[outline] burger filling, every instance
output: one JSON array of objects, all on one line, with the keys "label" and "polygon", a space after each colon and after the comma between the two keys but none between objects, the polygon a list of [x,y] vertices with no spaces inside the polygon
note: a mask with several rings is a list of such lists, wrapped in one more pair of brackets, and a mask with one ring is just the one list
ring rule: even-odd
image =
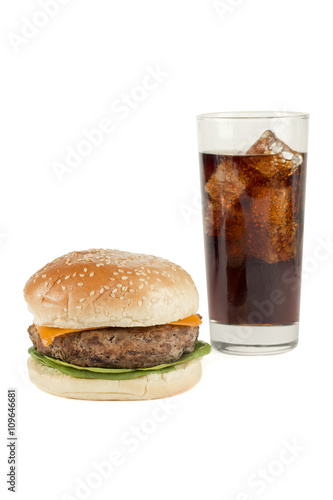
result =
[{"label": "burger filling", "polygon": [[165,324],[147,327],[134,327],[126,328],[112,327],[67,333],[56,337],[51,344],[45,346],[39,334],[35,325],[31,325],[28,330],[35,349],[42,354],[75,365],[85,367],[126,368],[147,368],[175,362],[184,354],[190,353],[194,350],[199,331],[199,326]]}]

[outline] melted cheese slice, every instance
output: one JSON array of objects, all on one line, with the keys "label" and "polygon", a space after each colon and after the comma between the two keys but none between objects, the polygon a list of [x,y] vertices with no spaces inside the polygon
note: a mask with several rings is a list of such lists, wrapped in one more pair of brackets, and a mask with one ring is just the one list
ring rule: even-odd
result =
[{"label": "melted cheese slice", "polygon": [[[44,326],[35,325],[38,332],[44,345],[47,346],[51,344],[56,337],[63,335],[67,333],[78,332],[86,330],[100,329],[104,327],[77,329],[68,329],[56,328]],[[202,322],[197,314],[196,314],[187,318],[173,322],[168,324],[174,325],[189,326],[195,327],[193,326],[199,326]]]},{"label": "melted cheese slice", "polygon": [[173,325],[192,326],[194,327],[202,324],[202,322],[200,318],[196,313],[195,315],[193,315],[184,319],[176,321],[169,323],[169,324]]}]

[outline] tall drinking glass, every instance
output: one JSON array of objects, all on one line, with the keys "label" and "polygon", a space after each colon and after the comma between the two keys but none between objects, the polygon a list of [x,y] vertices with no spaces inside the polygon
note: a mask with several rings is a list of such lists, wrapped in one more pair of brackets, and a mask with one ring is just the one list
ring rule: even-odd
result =
[{"label": "tall drinking glass", "polygon": [[223,112],[197,116],[203,208],[203,216],[211,342],[214,347],[225,352],[237,354],[271,354],[286,351],[296,346],[298,341],[303,231],[308,126],[308,114],[293,112]]}]

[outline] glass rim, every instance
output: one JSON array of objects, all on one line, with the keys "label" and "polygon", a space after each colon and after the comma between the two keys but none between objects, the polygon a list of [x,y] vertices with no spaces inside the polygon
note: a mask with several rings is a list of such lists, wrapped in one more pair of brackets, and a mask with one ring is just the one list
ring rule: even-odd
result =
[{"label": "glass rim", "polygon": [[271,119],[309,119],[309,114],[304,112],[282,111],[233,111],[231,112],[221,112],[205,113],[196,116],[197,120],[227,120],[231,119],[238,120],[250,119],[254,120]]}]

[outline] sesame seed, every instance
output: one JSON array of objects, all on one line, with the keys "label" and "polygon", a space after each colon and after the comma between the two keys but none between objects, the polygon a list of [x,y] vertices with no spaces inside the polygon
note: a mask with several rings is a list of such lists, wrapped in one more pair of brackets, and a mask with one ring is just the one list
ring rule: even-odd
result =
[{"label": "sesame seed", "polygon": [[116,288],[112,290],[113,295],[114,294],[117,293],[117,288]]},{"label": "sesame seed", "polygon": [[142,282],[146,280],[144,278],[140,278],[140,279],[138,280]]},{"label": "sesame seed", "polygon": [[45,289],[48,285],[48,282],[45,282]]},{"label": "sesame seed", "polygon": [[155,270],[153,270],[153,273],[158,274],[159,274],[159,271]]},{"label": "sesame seed", "polygon": [[80,277],[84,277],[86,275],[82,274],[79,274]]},{"label": "sesame seed", "polygon": [[46,274],[43,274],[42,277],[45,278],[46,276]]},{"label": "sesame seed", "polygon": [[106,285],[104,285],[104,289],[109,290],[110,287]]},{"label": "sesame seed", "polygon": [[69,311],[68,310],[65,306],[64,311],[65,312]]},{"label": "sesame seed", "polygon": [[122,280],[126,280],[129,278],[126,276],[122,276],[121,278]]},{"label": "sesame seed", "polygon": [[79,286],[83,286],[83,284],[84,283],[80,282],[76,284]]},{"label": "sesame seed", "polygon": [[87,268],[84,268],[84,272],[87,272]]},{"label": "sesame seed", "polygon": [[129,292],[134,293],[136,291],[134,289],[130,289]]},{"label": "sesame seed", "polygon": [[82,307],[78,305],[77,307],[76,305],[76,309],[80,310],[81,308],[82,310]]},{"label": "sesame seed", "polygon": [[119,288],[121,288],[123,286],[120,284],[115,285]]},{"label": "sesame seed", "polygon": [[115,294],[113,293],[111,293],[111,297],[115,298]]},{"label": "sesame seed", "polygon": [[81,303],[85,301],[85,298],[81,298],[79,301],[80,303],[81,301]]},{"label": "sesame seed", "polygon": [[126,314],[127,315],[125,311],[124,310],[122,314],[124,318],[125,316],[126,318]]},{"label": "sesame seed", "polygon": [[76,272],[74,272],[72,276],[73,277],[77,276],[76,275]]},{"label": "sesame seed", "polygon": [[66,290],[66,286],[62,286],[62,288],[61,286],[62,290]]},{"label": "sesame seed", "polygon": [[60,284],[61,283],[61,279],[60,278],[57,282],[57,284]]},{"label": "sesame seed", "polygon": [[122,291],[127,291],[127,288],[129,287],[123,286],[122,289]]},{"label": "sesame seed", "polygon": [[36,279],[34,279],[33,282],[34,284],[36,281]]},{"label": "sesame seed", "polygon": [[132,272],[131,271],[127,271],[127,274],[132,274]]},{"label": "sesame seed", "polygon": [[141,289],[142,289],[144,285],[142,284],[140,284],[138,288]]},{"label": "sesame seed", "polygon": [[90,294],[90,296],[93,296],[95,292],[93,291],[91,291]]},{"label": "sesame seed", "polygon": [[88,275],[91,277],[94,276],[94,272],[92,272]]},{"label": "sesame seed", "polygon": [[147,300],[147,297],[143,296],[142,297],[142,298],[144,301]]},{"label": "sesame seed", "polygon": [[65,277],[65,281],[66,280],[70,278],[70,275],[69,275]]},{"label": "sesame seed", "polygon": [[138,301],[138,304],[141,308],[142,304],[142,301]]},{"label": "sesame seed", "polygon": [[129,285],[133,285],[133,281],[129,281]]},{"label": "sesame seed", "polygon": [[42,297],[42,294],[40,293],[37,294],[38,297]]},{"label": "sesame seed", "polygon": [[119,274],[120,273],[123,273],[124,272],[123,269],[118,269]]},{"label": "sesame seed", "polygon": [[121,295],[120,300],[124,300],[124,297],[122,296]]},{"label": "sesame seed", "polygon": [[77,321],[79,319],[75,316],[72,318]]},{"label": "sesame seed", "polygon": [[118,275],[120,273],[116,272],[113,272],[114,275]]},{"label": "sesame seed", "polygon": [[102,287],[100,290],[101,295],[104,291],[104,288]]}]

